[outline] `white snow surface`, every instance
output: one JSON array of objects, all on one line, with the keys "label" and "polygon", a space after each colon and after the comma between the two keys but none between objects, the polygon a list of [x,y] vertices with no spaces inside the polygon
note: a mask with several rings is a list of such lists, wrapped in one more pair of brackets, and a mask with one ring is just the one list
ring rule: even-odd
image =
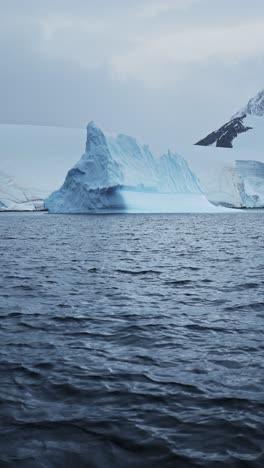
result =
[{"label": "white snow surface", "polygon": [[257,208],[264,207],[264,155],[261,150],[244,148],[235,149],[195,146],[185,147],[181,149],[191,169],[196,175],[199,180],[201,188],[203,192],[211,203],[238,208]]},{"label": "white snow surface", "polygon": [[99,211],[151,212],[192,212],[217,211],[215,207],[211,205],[203,194],[199,183],[196,177],[192,172],[184,158],[175,153],[168,152],[159,158],[154,157],[147,146],[140,145],[134,138],[124,135],[113,136],[105,134],[92,122],[87,126],[87,139],[85,152],[78,163],[68,172],[63,186],[46,200],[45,205],[51,213],[69,213]]},{"label": "white snow surface", "polygon": [[252,128],[246,132],[239,134],[238,137],[233,140],[233,145],[234,149],[238,149],[244,151],[248,151],[248,158],[252,160],[252,153],[259,153],[261,158],[264,153],[264,90],[260,92],[248,102],[248,104],[244,107],[236,114],[231,118],[246,116],[243,120],[243,124],[247,127]]},{"label": "white snow surface", "polygon": [[46,194],[42,193],[33,192],[27,189],[23,189],[16,184],[13,179],[6,175],[0,172],[0,211],[33,211],[40,210],[44,208],[44,204],[43,200]]},{"label": "white snow surface", "polygon": [[249,115],[261,117],[264,116],[264,90],[262,90],[248,102],[248,104],[239,111],[234,117],[239,117],[245,115]]}]

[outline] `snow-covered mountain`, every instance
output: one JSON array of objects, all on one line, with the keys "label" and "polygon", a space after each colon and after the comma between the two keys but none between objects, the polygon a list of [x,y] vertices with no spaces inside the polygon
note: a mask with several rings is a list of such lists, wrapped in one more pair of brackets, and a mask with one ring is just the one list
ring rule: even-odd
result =
[{"label": "snow-covered mountain", "polygon": [[262,90],[248,102],[248,104],[239,111],[236,115],[237,116],[241,116],[245,115],[250,116],[248,115],[262,117],[264,116],[264,90]]},{"label": "snow-covered mountain", "polygon": [[45,193],[42,193],[37,190],[24,189],[18,186],[13,179],[6,175],[0,172],[0,211],[36,211],[44,209],[44,203]]},{"label": "snow-covered mountain", "polygon": [[243,208],[255,208],[264,207],[264,89],[250,100],[248,104],[238,112],[224,125],[201,140],[192,148],[185,148],[183,152],[188,161],[190,166],[199,179],[202,189],[209,201],[215,204]]},{"label": "snow-covered mountain", "polygon": [[85,152],[78,163],[68,172],[63,186],[46,200],[45,205],[50,212],[69,213],[109,210],[113,211],[146,212],[175,212],[198,211],[211,211],[215,209],[202,193],[198,180],[189,167],[186,161],[180,156],[169,152],[158,159],[153,156],[148,147],[139,145],[134,138],[124,135],[113,136],[105,134],[92,122],[87,126],[87,138]]},{"label": "snow-covered mountain", "polygon": [[232,117],[229,122],[225,123],[222,127],[214,131],[201,140],[196,143],[196,145],[203,146],[213,146],[225,148],[243,148],[252,146],[252,148],[260,147],[262,150],[264,147],[264,90],[263,90],[250,100],[246,106],[244,107]]}]

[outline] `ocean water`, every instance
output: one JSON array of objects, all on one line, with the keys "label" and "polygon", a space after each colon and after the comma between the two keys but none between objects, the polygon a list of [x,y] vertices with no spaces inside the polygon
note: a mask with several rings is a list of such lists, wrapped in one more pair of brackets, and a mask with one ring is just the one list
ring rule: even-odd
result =
[{"label": "ocean water", "polygon": [[242,212],[228,214],[158,215],[60,216],[43,214],[0,214],[0,467],[174,468],[183,467],[264,467],[264,212]]}]

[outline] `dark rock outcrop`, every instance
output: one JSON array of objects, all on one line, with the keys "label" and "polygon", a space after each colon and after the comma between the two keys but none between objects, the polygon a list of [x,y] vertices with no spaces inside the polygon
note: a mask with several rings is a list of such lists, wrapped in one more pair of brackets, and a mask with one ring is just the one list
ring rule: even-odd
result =
[{"label": "dark rock outcrop", "polygon": [[196,145],[203,146],[213,146],[225,148],[233,148],[233,140],[240,134],[252,130],[252,127],[246,126],[243,121],[246,117],[246,113],[241,116],[235,117],[229,122],[225,124],[217,130],[213,132],[208,135],[203,139],[196,143]]}]

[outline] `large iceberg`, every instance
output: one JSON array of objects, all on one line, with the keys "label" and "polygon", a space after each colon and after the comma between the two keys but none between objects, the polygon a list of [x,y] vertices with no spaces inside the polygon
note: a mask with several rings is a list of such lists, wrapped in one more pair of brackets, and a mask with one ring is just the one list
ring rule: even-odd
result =
[{"label": "large iceberg", "polygon": [[129,136],[123,135],[114,136],[105,134],[92,122],[87,126],[87,138],[85,152],[78,163],[69,171],[62,187],[48,198],[45,203],[46,208],[52,213],[78,213],[101,212],[193,212],[216,211],[215,207],[210,204],[202,192],[198,179],[190,169],[186,161],[180,156],[169,152],[159,158],[155,158],[148,147],[139,145],[135,139]]}]

